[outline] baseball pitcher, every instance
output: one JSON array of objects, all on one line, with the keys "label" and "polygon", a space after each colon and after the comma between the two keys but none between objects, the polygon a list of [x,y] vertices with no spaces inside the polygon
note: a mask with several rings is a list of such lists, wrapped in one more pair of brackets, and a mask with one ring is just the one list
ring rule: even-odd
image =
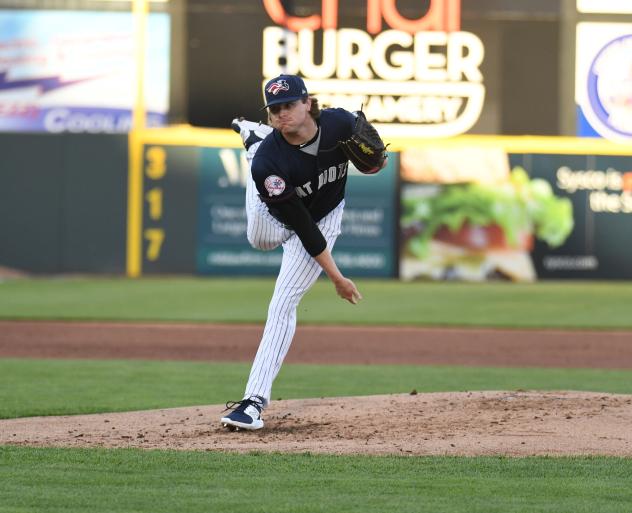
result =
[{"label": "baseball pitcher", "polygon": [[262,411],[270,402],[272,384],[290,347],[296,328],[296,310],[301,299],[323,270],[334,285],[338,295],[354,305],[363,298],[354,283],[340,272],[331,254],[335,241],[340,234],[349,159],[361,171],[368,174],[377,172],[387,164],[386,149],[379,136],[361,112],[355,114],[339,108],[320,109],[316,98],[309,95],[302,79],[294,75],[281,75],[267,82],[264,90],[269,126],[238,118],[233,121],[233,129],[240,133],[246,149],[251,172],[246,191],[247,237],[253,247],[263,250],[271,250],[281,245],[283,249],[282,262],[269,308],[264,332],[250,372],[243,400],[226,404],[228,414],[220,419],[226,428],[255,430],[263,427]]}]

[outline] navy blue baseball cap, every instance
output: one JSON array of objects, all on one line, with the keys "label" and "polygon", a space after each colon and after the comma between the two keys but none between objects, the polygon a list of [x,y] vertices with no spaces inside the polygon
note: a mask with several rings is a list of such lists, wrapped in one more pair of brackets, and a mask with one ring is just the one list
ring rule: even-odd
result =
[{"label": "navy blue baseball cap", "polygon": [[281,74],[267,82],[264,88],[265,104],[262,110],[272,105],[282,103],[287,103],[308,97],[307,89],[303,80],[301,77],[294,75]]}]

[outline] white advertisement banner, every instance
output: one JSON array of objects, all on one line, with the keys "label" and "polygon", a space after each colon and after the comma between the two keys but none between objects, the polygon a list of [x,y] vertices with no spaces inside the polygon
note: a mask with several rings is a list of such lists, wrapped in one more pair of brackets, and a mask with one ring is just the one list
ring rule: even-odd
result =
[{"label": "white advertisement banner", "polygon": [[[114,133],[128,131],[131,125],[131,113],[136,92],[135,75],[133,17],[131,13],[120,12],[68,11],[34,11],[0,10],[0,131],[30,131],[88,133]],[[155,126],[165,124],[169,98],[169,16],[163,13],[155,13],[148,16],[145,91],[148,126]]]},{"label": "white advertisement banner", "polygon": [[581,13],[612,13],[619,14],[632,13],[632,2],[629,0],[577,0],[577,10]]},{"label": "white advertisement banner", "polygon": [[597,135],[614,140],[632,140],[632,23],[578,23],[576,35],[576,77],[575,98],[578,109],[578,135]]}]

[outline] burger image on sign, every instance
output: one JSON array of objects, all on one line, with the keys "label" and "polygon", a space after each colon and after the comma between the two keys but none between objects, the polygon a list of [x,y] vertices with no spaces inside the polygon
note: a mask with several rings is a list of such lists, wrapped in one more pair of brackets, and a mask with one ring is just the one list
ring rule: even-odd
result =
[{"label": "burger image on sign", "polygon": [[573,225],[572,205],[569,198],[556,198],[548,181],[540,179],[531,179],[524,169],[517,167],[510,171],[507,155],[503,150],[449,147],[443,148],[405,150],[402,154],[402,178],[406,182],[402,189],[401,248],[400,275],[404,279],[426,278],[444,280],[480,281],[490,279],[505,279],[515,281],[533,281],[536,277],[530,254],[536,237],[555,247],[561,245],[572,231]]}]

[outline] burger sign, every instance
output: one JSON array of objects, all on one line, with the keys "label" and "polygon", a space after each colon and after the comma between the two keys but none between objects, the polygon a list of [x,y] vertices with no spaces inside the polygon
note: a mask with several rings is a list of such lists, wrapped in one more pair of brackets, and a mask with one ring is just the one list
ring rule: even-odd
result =
[{"label": "burger sign", "polygon": [[456,135],[468,131],[479,118],[484,104],[485,90],[480,67],[484,57],[484,45],[475,34],[460,30],[460,0],[430,0],[427,10],[418,20],[405,17],[398,11],[396,0],[367,0],[366,22],[363,28],[341,27],[338,18],[338,0],[322,0],[321,12],[302,17],[289,15],[280,0],[263,0],[264,10],[275,24],[263,30],[263,82],[282,73],[298,74],[304,77],[311,93],[317,96],[322,104],[343,107],[353,111],[361,108],[369,120],[378,125],[381,134],[388,136],[398,135],[436,137]]}]

